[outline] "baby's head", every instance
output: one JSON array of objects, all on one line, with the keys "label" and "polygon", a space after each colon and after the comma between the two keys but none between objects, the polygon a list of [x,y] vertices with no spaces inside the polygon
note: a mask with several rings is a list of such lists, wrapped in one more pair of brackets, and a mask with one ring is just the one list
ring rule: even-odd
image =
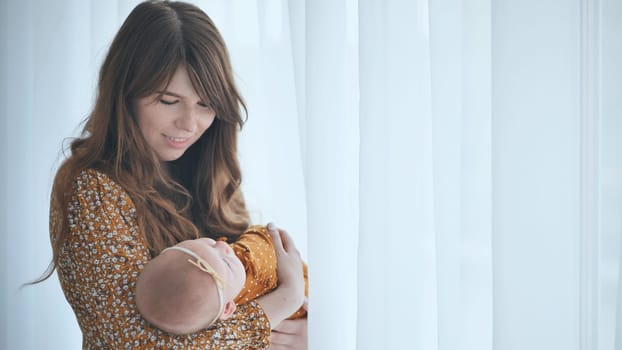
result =
[{"label": "baby's head", "polygon": [[158,256],[146,264],[138,279],[136,287],[136,304],[143,318],[162,330],[176,334],[187,334],[206,328],[218,319],[227,319],[234,311],[236,306],[233,300],[240,292],[244,284],[246,276],[244,266],[227,243],[206,238],[202,238],[181,242],[173,247],[166,249]]}]

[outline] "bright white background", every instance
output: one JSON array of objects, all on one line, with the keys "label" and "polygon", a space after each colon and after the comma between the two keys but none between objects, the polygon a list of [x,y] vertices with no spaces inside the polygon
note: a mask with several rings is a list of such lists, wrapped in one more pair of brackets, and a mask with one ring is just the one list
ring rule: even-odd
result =
[{"label": "bright white background", "polygon": [[[228,44],[239,85],[249,105],[249,120],[239,141],[245,194],[254,221],[274,221],[291,232],[310,263],[311,280],[310,344],[312,349],[346,349],[599,350],[622,349],[622,290],[619,286],[622,216],[622,2],[615,0],[415,0],[409,1],[323,0],[195,1],[213,18]],[[40,275],[51,258],[47,227],[49,190],[54,172],[60,161],[63,137],[77,136],[79,123],[91,109],[97,71],[113,35],[137,1],[5,0],[0,5],[2,151],[0,155],[0,250],[0,349],[78,349],[82,340],[76,321],[60,290],[56,276],[39,285],[18,290],[19,285]]]}]

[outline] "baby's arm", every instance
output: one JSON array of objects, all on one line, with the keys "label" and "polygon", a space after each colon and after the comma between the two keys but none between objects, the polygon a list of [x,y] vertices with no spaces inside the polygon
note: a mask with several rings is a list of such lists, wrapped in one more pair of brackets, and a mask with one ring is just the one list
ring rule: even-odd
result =
[{"label": "baby's arm", "polygon": [[265,226],[252,226],[245,231],[236,242],[230,245],[233,250],[244,266],[246,271],[246,279],[245,284],[242,290],[235,299],[236,304],[242,304],[255,299],[275,288],[276,288],[278,280],[277,273],[277,260],[273,243],[268,231]]}]

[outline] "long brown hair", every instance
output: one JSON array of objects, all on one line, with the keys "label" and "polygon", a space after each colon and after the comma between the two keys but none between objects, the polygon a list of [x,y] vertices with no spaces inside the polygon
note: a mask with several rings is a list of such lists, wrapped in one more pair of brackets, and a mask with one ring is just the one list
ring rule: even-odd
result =
[{"label": "long brown hair", "polygon": [[[53,272],[58,262],[58,254],[66,239],[68,230],[67,207],[75,178],[85,169],[96,169],[108,175],[128,192],[136,207],[139,225],[144,233],[152,255],[183,240],[203,236],[236,238],[249,226],[249,218],[240,188],[241,173],[237,156],[237,133],[244,123],[240,110],[246,107],[235,86],[228,53],[222,37],[209,17],[197,7],[183,2],[147,1],[135,7],[123,24],[113,41],[100,71],[96,103],[87,120],[81,137],[70,143],[71,155],[60,167],[55,178],[51,205],[64,219],[61,225],[53,225],[50,233],[53,249],[53,259],[45,279]],[[144,140],[133,112],[133,103],[136,99],[150,95],[167,85],[179,65],[186,67],[194,88],[201,99],[209,102],[216,113],[216,119],[197,142],[188,149],[181,158],[168,164],[170,171],[164,171],[157,157]]]}]

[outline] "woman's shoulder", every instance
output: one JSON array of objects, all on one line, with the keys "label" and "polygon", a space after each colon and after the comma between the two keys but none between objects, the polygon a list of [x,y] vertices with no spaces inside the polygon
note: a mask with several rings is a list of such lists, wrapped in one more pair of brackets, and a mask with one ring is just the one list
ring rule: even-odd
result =
[{"label": "woman's shoulder", "polygon": [[113,180],[109,175],[102,171],[97,169],[91,168],[87,168],[80,171],[77,176],[73,179],[73,183],[74,189],[91,189],[89,190],[97,189],[101,187],[108,189],[117,189],[122,190],[122,187]]},{"label": "woman's shoulder", "polygon": [[117,182],[110,176],[101,170],[91,168],[87,168],[79,172],[73,181],[71,198],[77,207],[85,207],[90,208],[91,213],[95,210],[107,212],[110,211],[120,211],[124,217],[131,218],[135,217],[135,206],[128,192]]},{"label": "woman's shoulder", "polygon": [[81,170],[73,180],[73,190],[74,194],[100,194],[100,195],[104,194],[108,197],[127,197],[127,191],[122,186],[106,173],[100,170],[92,168],[86,168],[88,169]]}]

